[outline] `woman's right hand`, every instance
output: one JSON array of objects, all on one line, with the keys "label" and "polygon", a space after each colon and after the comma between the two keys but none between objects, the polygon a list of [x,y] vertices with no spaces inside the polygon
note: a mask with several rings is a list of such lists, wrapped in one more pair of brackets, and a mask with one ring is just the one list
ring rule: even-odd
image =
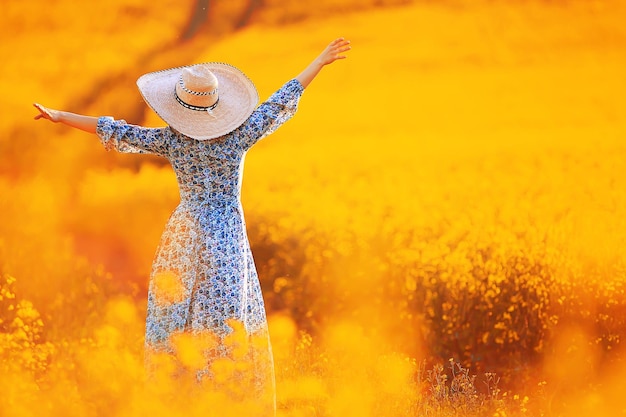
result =
[{"label": "woman's right hand", "polygon": [[47,108],[37,103],[33,103],[34,107],[40,112],[34,118],[35,120],[42,119],[46,119],[56,123],[60,121],[61,115],[59,111]]},{"label": "woman's right hand", "polygon": [[330,64],[339,59],[344,59],[348,56],[342,54],[351,49],[350,45],[350,41],[346,40],[343,38],[337,38],[330,43],[324,50],[317,59],[322,65],[326,65]]},{"label": "woman's right hand", "polygon": [[350,41],[346,40],[343,38],[337,38],[330,43],[316,59],[299,74],[296,78],[304,88],[307,88],[310,83],[317,75],[323,67],[336,61],[348,57],[343,54],[351,49]]}]

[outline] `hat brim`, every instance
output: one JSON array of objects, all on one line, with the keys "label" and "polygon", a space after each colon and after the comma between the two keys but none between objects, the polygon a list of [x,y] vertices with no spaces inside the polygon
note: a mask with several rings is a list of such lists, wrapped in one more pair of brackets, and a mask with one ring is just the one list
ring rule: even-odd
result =
[{"label": "hat brim", "polygon": [[225,63],[212,62],[205,63],[218,79],[218,87],[219,101],[217,105],[211,112],[189,109],[181,105],[176,99],[175,88],[184,67],[180,67],[149,73],[142,76],[137,80],[137,85],[145,101],[155,112],[162,119],[175,130],[185,135],[198,140],[208,140],[220,137],[236,129],[252,114],[259,101],[259,95],[252,81],[241,71],[235,67]]}]

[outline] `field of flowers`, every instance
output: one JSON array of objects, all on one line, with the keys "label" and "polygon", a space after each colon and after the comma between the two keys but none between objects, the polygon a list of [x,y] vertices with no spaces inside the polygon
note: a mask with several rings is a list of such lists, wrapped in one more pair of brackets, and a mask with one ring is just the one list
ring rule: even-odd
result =
[{"label": "field of flowers", "polygon": [[[0,291],[0,416],[165,416],[246,415],[248,409],[224,409],[220,395],[157,377],[158,383],[145,385],[142,353],[148,271],[164,223],[179,200],[174,175],[164,161],[154,157],[106,153],[96,139],[67,128],[33,121],[32,102],[94,115],[109,114],[138,124],[159,125],[137,92],[133,81],[144,72],[193,62],[228,61],[248,72],[263,98],[299,72],[331,38],[341,35],[352,40],[351,57],[325,70],[303,95],[298,114],[279,131],[259,144],[247,155],[243,194],[248,229],[266,301],[276,365],[279,416],[459,416],[618,416],[626,413],[621,397],[626,373],[626,143],[626,27],[626,5],[612,0],[544,2],[473,2],[458,0],[435,2],[320,2],[315,10],[304,9],[300,2],[269,0],[237,31],[226,17],[240,16],[244,2],[214,2],[208,25],[189,41],[179,41],[193,2],[96,1],[83,10],[70,1],[4,4],[2,53],[7,59],[0,69]],[[197,361],[197,346],[180,339],[180,360],[191,367]]]}]

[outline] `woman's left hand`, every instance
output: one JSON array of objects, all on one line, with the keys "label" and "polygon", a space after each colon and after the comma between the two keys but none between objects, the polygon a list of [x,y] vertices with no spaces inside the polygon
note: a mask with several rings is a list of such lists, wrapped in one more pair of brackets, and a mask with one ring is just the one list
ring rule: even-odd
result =
[{"label": "woman's left hand", "polygon": [[60,112],[52,109],[47,108],[37,103],[33,103],[34,107],[40,112],[34,118],[35,120],[42,119],[46,119],[56,123],[60,121]]}]

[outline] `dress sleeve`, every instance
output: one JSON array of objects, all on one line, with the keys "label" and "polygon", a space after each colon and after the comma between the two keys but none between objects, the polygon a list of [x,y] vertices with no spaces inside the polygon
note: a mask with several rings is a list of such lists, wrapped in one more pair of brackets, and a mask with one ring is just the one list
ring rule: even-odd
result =
[{"label": "dress sleeve", "polygon": [[128,124],[123,120],[114,120],[113,118],[105,116],[98,119],[96,133],[99,137],[106,150],[110,150],[114,149],[119,152],[128,153],[148,153],[163,156],[167,156],[170,142],[169,128],[147,128]]},{"label": "dress sleeve", "polygon": [[304,88],[298,80],[292,79],[281,87],[278,91],[271,95],[269,99],[261,104],[243,124],[234,132],[240,145],[244,151],[249,149],[260,139],[272,133],[295,114],[301,96],[304,90]]}]

